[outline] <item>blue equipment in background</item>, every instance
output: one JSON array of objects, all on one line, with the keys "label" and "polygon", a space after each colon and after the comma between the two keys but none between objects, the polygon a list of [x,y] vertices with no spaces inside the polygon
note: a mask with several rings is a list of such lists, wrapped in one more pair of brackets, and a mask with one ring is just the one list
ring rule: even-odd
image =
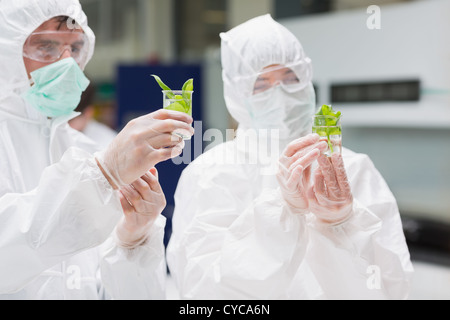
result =
[{"label": "blue equipment in background", "polygon": [[[165,84],[173,90],[177,90],[181,89],[185,81],[191,78],[194,78],[193,111],[193,115],[194,121],[202,121],[202,88],[201,65],[182,65],[132,66],[123,65],[118,67],[116,85],[116,89],[118,108],[118,130],[122,129],[129,121],[135,118],[152,112],[162,108],[162,101],[163,99],[162,90],[155,80],[151,75],[154,74],[159,76]],[[194,146],[200,143],[203,151],[202,137],[204,133],[196,127],[196,131],[194,136],[190,141],[186,141],[186,145],[182,155],[175,159],[160,163],[155,167],[158,169],[161,185],[166,197],[167,205],[163,213],[167,220],[164,240],[165,246],[168,243],[171,233],[172,228],[171,219],[174,207],[174,195],[179,178],[183,170],[188,164],[199,153],[194,151]],[[184,153],[188,153],[190,160],[183,156]]]}]

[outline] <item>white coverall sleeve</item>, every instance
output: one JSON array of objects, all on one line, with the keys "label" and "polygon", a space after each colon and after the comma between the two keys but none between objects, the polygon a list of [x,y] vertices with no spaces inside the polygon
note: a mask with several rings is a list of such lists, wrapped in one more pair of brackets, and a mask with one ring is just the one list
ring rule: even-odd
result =
[{"label": "white coverall sleeve", "polygon": [[106,291],[106,297],[117,300],[160,300],[165,298],[165,282],[167,270],[165,260],[165,250],[163,241],[165,221],[165,217],[160,215],[149,231],[148,237],[145,243],[134,249],[127,249],[117,246],[115,236],[111,236],[101,247],[101,259],[100,266],[102,283]]},{"label": "white coverall sleeve", "polygon": [[[247,202],[238,199],[239,195],[233,194],[233,190],[220,184],[204,188],[196,187],[202,183],[200,177],[190,175],[186,169],[179,182],[175,198],[176,202],[173,225],[174,229],[167,252],[170,272],[179,290],[181,298],[192,299],[283,299],[287,287],[292,280],[301,261],[306,247],[305,222],[304,216],[291,214],[282,204],[279,190],[266,189],[256,198]],[[188,225],[184,225],[182,220],[192,218]],[[201,181],[195,184],[191,181]],[[239,205],[245,203],[242,209]]]},{"label": "white coverall sleeve", "polygon": [[80,149],[70,148],[63,156],[59,162],[46,168],[43,173],[37,187],[26,193],[8,193],[0,196],[0,293],[12,293],[19,290],[45,270],[75,254],[84,250],[98,246],[106,240],[113,230],[121,215],[121,207],[119,199],[97,166],[93,157]]},{"label": "white coverall sleeve", "polygon": [[374,166],[371,160],[366,155],[356,155],[360,160],[347,168],[354,198],[353,213],[352,217],[340,225],[332,226],[322,223],[312,218],[308,224],[309,245],[305,259],[320,285],[325,298],[330,299],[406,299],[410,290],[410,282],[413,271],[409,253],[404,236],[399,212],[395,199],[384,180]]}]

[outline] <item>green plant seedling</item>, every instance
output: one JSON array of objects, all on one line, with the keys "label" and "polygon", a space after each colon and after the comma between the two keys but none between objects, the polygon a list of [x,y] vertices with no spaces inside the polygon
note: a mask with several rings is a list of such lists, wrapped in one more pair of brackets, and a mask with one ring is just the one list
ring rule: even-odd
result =
[{"label": "green plant seedling", "polygon": [[330,149],[331,153],[333,152],[333,146],[331,141],[330,136],[335,135],[341,135],[342,131],[340,126],[337,126],[338,121],[340,120],[341,112],[339,111],[334,111],[331,106],[327,105],[322,105],[321,109],[314,115],[319,116],[325,116],[323,117],[314,117],[313,132],[318,134],[322,137],[327,137],[327,142]]},{"label": "green plant seedling", "polygon": [[161,88],[165,91],[168,98],[175,101],[170,104],[170,105],[165,107],[166,109],[178,111],[186,113],[192,115],[191,95],[194,88],[193,85],[193,79],[188,79],[184,84],[182,88],[182,95],[175,95],[171,89],[161,80],[159,76],[155,75],[152,75],[155,79]]}]

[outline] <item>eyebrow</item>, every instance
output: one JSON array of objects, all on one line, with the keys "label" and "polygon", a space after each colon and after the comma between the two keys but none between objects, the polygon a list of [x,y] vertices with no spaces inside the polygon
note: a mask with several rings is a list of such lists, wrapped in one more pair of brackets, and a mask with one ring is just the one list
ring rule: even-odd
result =
[{"label": "eyebrow", "polygon": [[287,70],[286,70],[284,74],[285,75],[290,74],[288,73],[293,73],[295,72],[291,69]]},{"label": "eyebrow", "polygon": [[39,38],[38,39],[34,39],[31,43],[32,44],[59,44],[60,42],[49,39]]},{"label": "eyebrow", "polygon": [[77,41],[73,43],[71,44],[73,45],[84,45],[85,43],[85,41],[79,40],[81,41]]},{"label": "eyebrow", "polygon": [[[41,38],[40,39],[36,39],[31,42],[32,45],[41,44],[54,44],[59,45],[61,42],[49,39]],[[84,40],[79,40],[69,44],[72,45],[79,45],[84,46],[85,42]]]}]

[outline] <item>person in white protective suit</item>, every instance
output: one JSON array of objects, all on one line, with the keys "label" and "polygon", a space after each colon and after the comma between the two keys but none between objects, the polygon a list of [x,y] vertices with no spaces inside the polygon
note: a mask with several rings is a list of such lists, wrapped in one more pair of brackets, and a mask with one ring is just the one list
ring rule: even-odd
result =
[{"label": "person in white protective suit", "polygon": [[68,126],[68,121],[80,114],[73,111],[79,103],[81,94],[89,83],[82,71],[93,55],[95,39],[78,0],[0,0],[0,257],[0,299],[164,299],[166,271],[163,240],[165,218],[160,214],[165,205],[165,198],[158,181],[155,164],[181,154],[183,143],[171,134],[175,129],[189,130],[192,118],[179,112],[157,111],[130,121],[106,149],[101,150],[88,138]]},{"label": "person in white protective suit", "polygon": [[[326,142],[320,142],[318,135],[310,134],[315,106],[311,61],[305,54],[300,43],[291,32],[276,22],[268,14],[250,20],[221,35],[221,46],[225,101],[229,111],[239,124],[235,139],[213,147],[192,162],[183,172],[176,190],[172,233],[167,252],[168,266],[181,298],[194,299],[403,299],[408,297],[410,278],[413,271],[396,202],[386,183],[367,155],[356,153],[344,148],[341,155],[336,153],[329,159],[323,153],[327,147]],[[264,161],[262,150],[272,150]]]}]

